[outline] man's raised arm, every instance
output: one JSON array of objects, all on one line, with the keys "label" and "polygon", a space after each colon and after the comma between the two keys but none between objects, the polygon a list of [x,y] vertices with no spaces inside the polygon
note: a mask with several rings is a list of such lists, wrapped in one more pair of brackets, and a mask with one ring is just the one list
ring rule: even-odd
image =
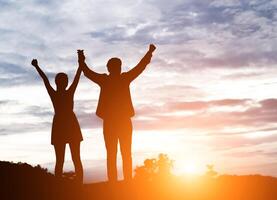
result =
[{"label": "man's raised arm", "polygon": [[126,73],[127,78],[129,81],[133,81],[136,78],[143,72],[146,67],[150,62],[152,57],[152,53],[155,51],[156,47],[152,44],[149,45],[149,49],[148,51],[138,64],[133,68],[127,72]]},{"label": "man's raised arm", "polygon": [[79,65],[83,71],[85,76],[92,81],[98,84],[101,84],[102,80],[103,82],[104,76],[105,75],[97,73],[90,69],[85,62],[85,54],[84,56],[83,52],[82,50],[79,54]]}]

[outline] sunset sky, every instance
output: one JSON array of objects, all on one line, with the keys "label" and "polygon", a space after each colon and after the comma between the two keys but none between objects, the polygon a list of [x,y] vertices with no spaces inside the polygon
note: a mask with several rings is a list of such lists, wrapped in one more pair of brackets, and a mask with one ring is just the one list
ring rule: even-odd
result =
[{"label": "sunset sky", "polygon": [[[77,68],[77,49],[84,49],[87,57],[87,64],[97,72],[106,73],[106,61],[112,57],[120,57],[123,62],[123,71],[129,70],[136,65],[146,52],[150,43],[154,43],[157,47],[151,63],[141,76],[132,83],[131,89],[136,115],[133,119],[134,125],[133,152],[134,166],[142,164],[144,159],[154,157],[161,153],[167,153],[175,162],[175,173],[184,174],[190,171],[200,174],[204,173],[206,164],[214,164],[217,171],[222,174],[259,174],[277,176],[277,9],[277,0],[220,0],[214,1],[180,0],[140,0],[136,1],[124,0],[119,1],[109,0],[42,0],[10,1],[0,0],[0,160],[28,162],[33,165],[39,164],[52,170],[55,161],[54,150],[50,142],[50,138],[53,108],[43,83],[30,63],[33,58],[37,58],[41,67],[47,74],[53,87],[55,74],[62,71],[69,74],[70,82]],[[102,133],[102,122],[95,114],[99,91],[98,86],[82,76],[75,95],[75,112],[79,120],[84,138],[81,151],[86,173],[86,180],[102,180],[105,176],[105,148]],[[73,169],[68,151],[65,169]]]}]

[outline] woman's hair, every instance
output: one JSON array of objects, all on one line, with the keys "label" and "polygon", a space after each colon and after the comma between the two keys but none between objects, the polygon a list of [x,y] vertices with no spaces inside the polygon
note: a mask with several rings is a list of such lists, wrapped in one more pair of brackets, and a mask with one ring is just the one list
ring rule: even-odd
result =
[{"label": "woman's hair", "polygon": [[58,73],[55,78],[55,82],[58,88],[59,87],[63,89],[65,89],[67,87],[68,83],[68,78],[67,74],[63,73]]}]

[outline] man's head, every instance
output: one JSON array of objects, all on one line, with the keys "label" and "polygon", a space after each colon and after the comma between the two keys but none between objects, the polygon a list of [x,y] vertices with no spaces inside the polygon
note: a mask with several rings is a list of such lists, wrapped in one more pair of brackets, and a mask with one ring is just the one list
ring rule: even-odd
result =
[{"label": "man's head", "polygon": [[57,86],[57,88],[64,90],[65,90],[68,84],[68,78],[67,74],[63,73],[58,73],[55,78],[55,82]]},{"label": "man's head", "polygon": [[122,63],[120,59],[115,57],[110,59],[109,59],[107,63],[107,68],[110,74],[113,75],[117,75],[121,73],[121,65]]}]

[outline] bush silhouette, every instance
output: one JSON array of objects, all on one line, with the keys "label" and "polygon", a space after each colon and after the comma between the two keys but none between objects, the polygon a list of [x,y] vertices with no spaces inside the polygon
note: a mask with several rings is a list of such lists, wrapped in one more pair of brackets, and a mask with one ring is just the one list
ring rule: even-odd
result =
[{"label": "bush silhouette", "polygon": [[159,154],[158,158],[147,159],[144,161],[144,165],[140,166],[137,166],[135,170],[135,176],[134,178],[138,180],[151,181],[161,178],[169,177],[172,176],[172,172],[171,171],[173,167],[173,161],[165,154],[161,154],[163,153]]}]

